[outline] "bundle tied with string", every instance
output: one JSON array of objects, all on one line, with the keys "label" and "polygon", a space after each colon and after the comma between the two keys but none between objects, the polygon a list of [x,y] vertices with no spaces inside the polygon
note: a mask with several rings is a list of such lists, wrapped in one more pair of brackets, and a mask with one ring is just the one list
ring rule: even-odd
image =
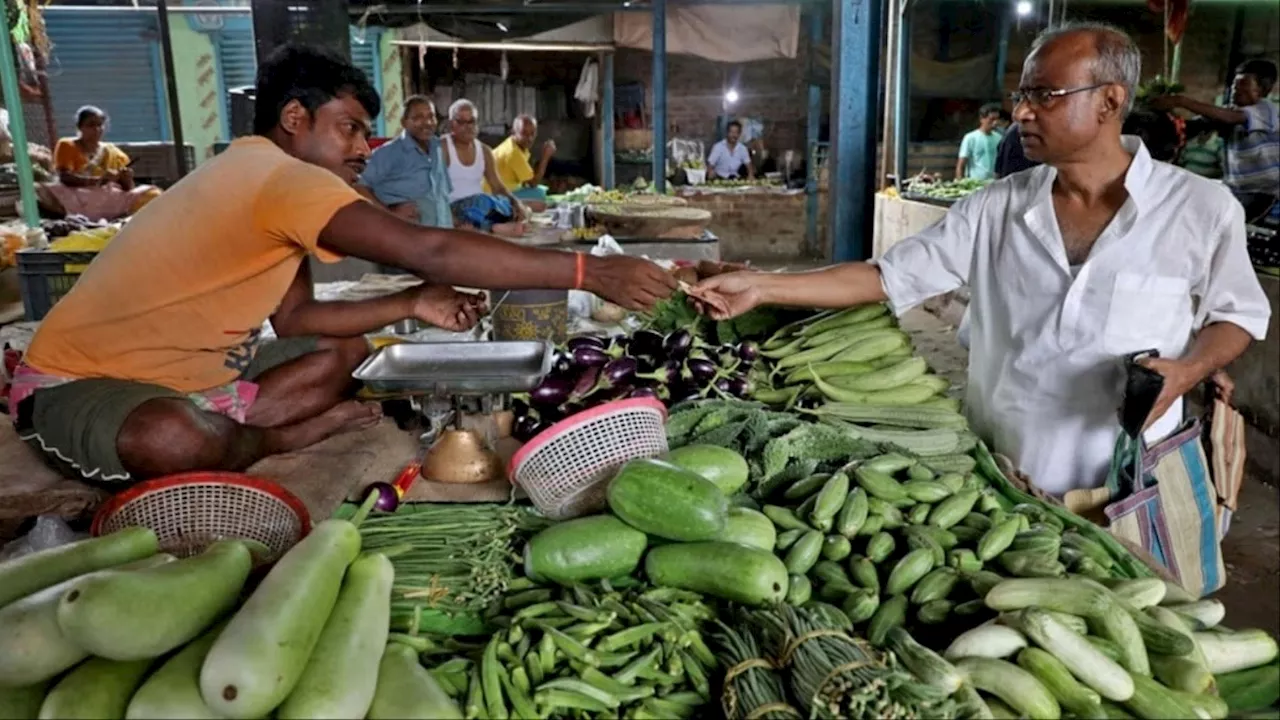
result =
[{"label": "bundle tied with string", "polygon": [[775,666],[786,671],[791,693],[807,716],[813,718],[873,717],[889,719],[904,718],[948,718],[956,716],[956,705],[946,694],[919,681],[898,665],[891,654],[880,654],[861,640],[852,637],[824,614],[785,606],[775,611],[756,611],[751,614],[751,623],[762,628],[762,647],[775,657]]},{"label": "bundle tied with string", "polygon": [[721,705],[726,720],[793,720],[804,716],[788,702],[785,684],[773,661],[762,656],[756,639],[751,632],[742,632],[718,622],[721,630],[713,636],[724,662],[729,665],[722,684]]}]

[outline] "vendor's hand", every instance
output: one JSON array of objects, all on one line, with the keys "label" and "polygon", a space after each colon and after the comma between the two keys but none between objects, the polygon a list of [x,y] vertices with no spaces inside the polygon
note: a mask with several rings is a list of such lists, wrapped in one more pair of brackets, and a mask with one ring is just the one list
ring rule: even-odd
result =
[{"label": "vendor's hand", "polygon": [[458,292],[449,286],[433,285],[424,285],[414,290],[411,313],[412,317],[436,327],[456,332],[468,331],[475,326],[481,317],[487,310],[487,304],[483,295]]},{"label": "vendor's hand", "polygon": [[1164,379],[1163,387],[1144,425],[1144,430],[1165,414],[1174,402],[1192,390],[1205,377],[1198,368],[1184,361],[1152,357],[1145,357],[1138,360],[1138,364],[1162,375]]},{"label": "vendor's hand", "polygon": [[723,320],[738,316],[762,304],[763,294],[760,287],[761,273],[747,272],[733,272],[715,276],[702,281],[692,289],[691,293],[699,310],[717,320]]},{"label": "vendor's hand", "polygon": [[543,158],[551,158],[558,149],[554,140],[548,140],[543,144],[542,153]]},{"label": "vendor's hand", "polygon": [[1224,370],[1217,370],[1211,377],[1211,381],[1216,388],[1216,397],[1229,405],[1231,404],[1235,386],[1233,381]]},{"label": "vendor's hand", "polygon": [[650,261],[621,255],[604,257],[588,257],[583,289],[587,290],[626,309],[648,311],[659,301],[670,297],[678,285],[677,280],[668,272]]}]

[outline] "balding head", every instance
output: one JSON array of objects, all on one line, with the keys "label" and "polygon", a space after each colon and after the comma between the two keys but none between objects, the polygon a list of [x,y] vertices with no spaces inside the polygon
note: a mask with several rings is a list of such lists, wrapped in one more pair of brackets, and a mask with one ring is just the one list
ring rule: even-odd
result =
[{"label": "balding head", "polygon": [[1133,108],[1136,87],[1139,82],[1141,70],[1141,54],[1135,43],[1126,33],[1108,24],[1093,22],[1070,22],[1045,30],[1033,41],[1028,57],[1028,64],[1037,54],[1050,52],[1054,45],[1078,58],[1089,57],[1092,63],[1091,74],[1093,84],[1115,84],[1125,88],[1126,98],[1123,112],[1126,116]]},{"label": "balding head", "polygon": [[537,136],[537,122],[531,115],[523,114],[516,117],[512,124],[512,137],[516,143],[518,145],[525,150],[530,150]]}]

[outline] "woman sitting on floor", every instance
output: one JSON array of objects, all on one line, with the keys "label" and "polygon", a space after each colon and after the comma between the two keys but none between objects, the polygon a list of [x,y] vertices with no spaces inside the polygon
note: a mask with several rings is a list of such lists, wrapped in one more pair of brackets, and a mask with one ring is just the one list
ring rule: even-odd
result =
[{"label": "woman sitting on floor", "polygon": [[59,182],[40,184],[36,190],[43,210],[55,217],[82,215],[92,220],[115,220],[133,214],[162,193],[152,185],[135,185],[130,158],[116,146],[103,140],[108,118],[105,112],[95,106],[84,106],[77,111],[77,137],[59,139],[54,152],[54,166]]}]

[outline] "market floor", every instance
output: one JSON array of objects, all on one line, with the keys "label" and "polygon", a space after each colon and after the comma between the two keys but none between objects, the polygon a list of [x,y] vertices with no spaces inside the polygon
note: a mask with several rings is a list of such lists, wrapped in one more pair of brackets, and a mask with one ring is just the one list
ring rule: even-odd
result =
[{"label": "market floor", "polygon": [[[1274,635],[1280,634],[1280,489],[1247,475],[1239,499],[1239,507],[1222,547],[1229,583],[1215,595],[1226,605],[1228,622],[1234,628],[1259,627]],[[901,326],[910,333],[918,350],[936,372],[950,379],[957,389],[965,384],[968,352],[958,344],[954,327],[928,312],[918,309],[905,314]]]}]

